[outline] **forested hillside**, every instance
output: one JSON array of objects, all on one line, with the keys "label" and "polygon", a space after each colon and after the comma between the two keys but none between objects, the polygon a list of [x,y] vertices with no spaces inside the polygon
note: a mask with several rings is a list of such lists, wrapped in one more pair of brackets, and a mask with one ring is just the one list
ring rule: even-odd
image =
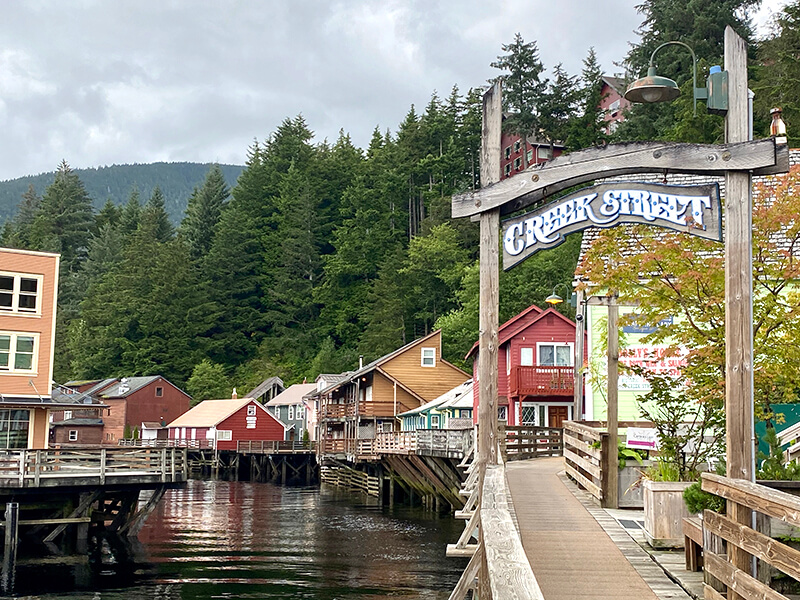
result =
[{"label": "forested hillside", "polygon": [[[250,146],[246,165],[233,186],[235,168],[203,167],[205,179],[188,193],[185,216],[175,228],[165,179],[151,190],[132,175],[120,176],[117,189],[127,194],[122,206],[93,195],[87,182],[96,172],[74,172],[65,161],[45,187],[23,188],[15,216],[5,225],[1,242],[9,246],[61,252],[62,266],[56,359],[56,380],[161,373],[199,398],[229,395],[233,385],[246,390],[268,376],[280,375],[287,383],[356,367],[361,354],[367,362],[441,326],[445,358],[459,364],[478,335],[478,231],[475,222],[450,219],[451,194],[478,187],[482,89],[462,92],[455,88],[444,98],[435,93],[422,111],[412,106],[395,131],[376,129],[367,148],[357,148],[343,130],[334,144],[317,143],[302,115],[286,119],[272,134]],[[570,76],[558,64],[550,77],[539,59],[537,45],[517,35],[493,64],[504,83],[508,127],[565,144],[570,151],[607,142],[598,103],[602,71],[590,49],[580,76]],[[700,38],[711,53],[721,53],[723,28],[728,22],[749,37],[749,24],[739,16],[753,1],[691,2],[668,13],[661,2],[645,0],[639,9],[646,16],[641,44],[633,46],[625,62],[637,73],[663,34],[675,39]],[[572,234],[560,247],[539,253],[500,277],[501,321],[534,303],[541,305],[557,284],[571,285],[581,237]],[[706,114],[703,105],[692,117],[690,94],[665,110],[673,120],[661,120],[654,106],[636,106],[616,139],[675,139],[685,141],[714,141],[719,134],[722,118]],[[682,56],[664,70],[683,84],[692,78],[678,75]],[[712,65],[722,56],[705,56]],[[710,18],[715,26],[698,29]]]},{"label": "forested hillside", "polygon": [[[194,188],[202,183],[210,164],[180,162],[118,165],[76,170],[95,209],[99,210],[109,198],[116,205],[124,204],[134,188],[143,196],[148,198],[157,185],[161,189],[165,201],[165,206],[171,220],[177,224],[183,217],[187,201]],[[0,223],[14,216],[21,196],[32,186],[39,195],[53,182],[54,173],[50,172],[0,182]],[[243,167],[236,165],[219,165],[229,187],[234,185]]]}]

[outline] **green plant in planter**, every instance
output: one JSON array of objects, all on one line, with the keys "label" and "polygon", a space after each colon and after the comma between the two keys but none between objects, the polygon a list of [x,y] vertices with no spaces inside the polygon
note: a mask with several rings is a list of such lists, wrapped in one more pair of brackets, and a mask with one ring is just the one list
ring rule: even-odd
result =
[{"label": "green plant in planter", "polygon": [[647,458],[647,451],[638,450],[636,449],[628,448],[620,441],[618,445],[618,454],[619,468],[623,468],[627,466],[627,460],[635,460],[639,465],[643,465],[643,459]]},{"label": "green plant in planter", "polygon": [[724,513],[726,508],[725,500],[721,497],[702,490],[700,482],[695,482],[683,492],[684,501],[690,513],[699,513],[707,509],[719,513]]},{"label": "green plant in planter", "polygon": [[659,481],[693,481],[697,479],[700,466],[722,455],[725,417],[723,409],[712,402],[695,402],[686,397],[682,378],[656,374],[643,367],[632,366],[630,370],[646,379],[650,385],[650,391],[639,399],[640,416],[654,424],[659,442],[659,450],[651,466],[645,473],[647,477]]}]

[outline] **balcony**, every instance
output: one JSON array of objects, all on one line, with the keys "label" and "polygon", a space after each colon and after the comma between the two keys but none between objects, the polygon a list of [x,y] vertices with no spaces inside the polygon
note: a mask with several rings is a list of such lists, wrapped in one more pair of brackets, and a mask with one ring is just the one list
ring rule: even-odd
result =
[{"label": "balcony", "polygon": [[509,390],[511,396],[574,396],[574,368],[559,366],[514,366],[509,376]]}]

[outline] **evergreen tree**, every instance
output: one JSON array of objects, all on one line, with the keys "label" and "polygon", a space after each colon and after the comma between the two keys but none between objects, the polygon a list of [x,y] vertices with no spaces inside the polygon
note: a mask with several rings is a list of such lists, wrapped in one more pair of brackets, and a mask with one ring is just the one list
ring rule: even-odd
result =
[{"label": "evergreen tree", "polygon": [[120,217],[120,228],[123,235],[129,235],[135,232],[139,227],[142,209],[138,189],[135,187],[132,188],[127,201],[122,210]]},{"label": "evergreen tree", "polygon": [[209,171],[203,184],[200,188],[195,188],[189,199],[185,217],[180,226],[179,231],[188,244],[192,258],[196,260],[206,255],[210,249],[215,229],[220,218],[223,206],[229,197],[230,193],[221,170],[218,165],[213,165]]},{"label": "evergreen tree", "polygon": [[61,162],[55,175],[53,182],[46,190],[38,211],[30,229],[30,242],[34,249],[61,253],[61,266],[64,273],[75,272],[86,257],[92,227],[94,223],[91,200],[88,196],[81,181],[65,161]]},{"label": "evergreen tree", "polygon": [[525,42],[520,33],[517,33],[512,43],[501,46],[503,52],[508,53],[497,57],[497,61],[490,63],[493,67],[505,72],[498,77],[503,86],[503,109],[509,113],[504,125],[507,130],[522,136],[524,165],[527,169],[527,137],[537,136],[542,127],[542,116],[540,108],[548,83],[547,79],[543,77],[544,67],[540,59],[536,42]]},{"label": "evergreen tree", "polygon": [[545,141],[549,142],[552,148],[555,142],[564,143],[567,139],[571,121],[574,117],[580,98],[580,92],[577,86],[577,78],[567,74],[560,62],[553,70],[553,77],[549,81],[546,91],[542,95],[539,106],[541,130],[541,134]]},{"label": "evergreen tree", "polygon": [[607,139],[605,132],[604,111],[599,107],[602,100],[603,73],[595,51],[592,46],[583,62],[583,66],[578,100],[579,104],[578,114],[569,122],[566,144],[568,150],[576,150],[604,144]]},{"label": "evergreen tree", "polygon": [[32,248],[30,236],[30,229],[41,207],[41,199],[36,192],[32,184],[30,184],[27,190],[22,194],[20,202],[17,207],[17,212],[13,219],[6,223],[7,226],[3,233],[2,242],[4,246],[13,248],[28,249]]},{"label": "evergreen tree", "polygon": [[165,208],[164,197],[160,189],[157,185],[150,198],[141,211],[140,230],[144,231],[154,239],[162,243],[170,241],[174,235],[174,229]]}]

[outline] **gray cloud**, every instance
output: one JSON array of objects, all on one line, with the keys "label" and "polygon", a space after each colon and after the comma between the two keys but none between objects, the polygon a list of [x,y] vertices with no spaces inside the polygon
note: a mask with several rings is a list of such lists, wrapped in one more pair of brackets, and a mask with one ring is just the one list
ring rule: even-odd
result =
[{"label": "gray cloud", "polygon": [[242,162],[253,138],[263,139],[285,118],[302,113],[318,139],[335,140],[342,127],[363,148],[375,127],[395,129],[413,103],[422,110],[434,90],[444,97],[455,84],[464,92],[497,74],[488,66],[518,30],[526,40],[536,40],[547,69],[561,61],[570,73],[577,74],[590,46],[594,46],[606,72],[618,70],[612,63],[623,58],[641,20],[634,7],[639,0],[490,2],[483,0],[343,0],[322,2],[309,0],[158,0],[77,1],[37,0],[4,4],[0,38],[0,180],[54,169],[63,157],[75,167],[163,160]]}]

